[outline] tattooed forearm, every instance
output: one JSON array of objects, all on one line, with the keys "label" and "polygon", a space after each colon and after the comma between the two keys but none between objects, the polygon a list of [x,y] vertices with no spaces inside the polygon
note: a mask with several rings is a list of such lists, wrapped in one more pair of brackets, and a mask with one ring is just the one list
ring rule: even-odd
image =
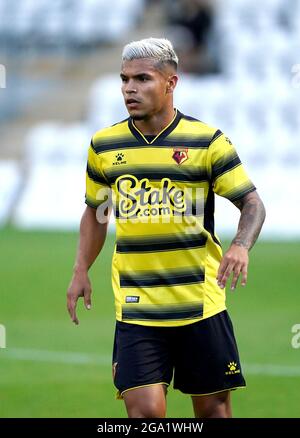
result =
[{"label": "tattooed forearm", "polygon": [[254,244],[260,232],[265,219],[265,208],[259,196],[256,191],[255,191],[248,194],[243,198],[234,203],[241,210],[241,215],[236,236],[233,240],[232,243],[250,250]]}]

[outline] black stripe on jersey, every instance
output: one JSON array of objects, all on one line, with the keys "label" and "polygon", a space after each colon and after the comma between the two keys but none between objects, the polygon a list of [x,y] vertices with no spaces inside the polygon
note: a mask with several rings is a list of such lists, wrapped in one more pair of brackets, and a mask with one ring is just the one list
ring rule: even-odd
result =
[{"label": "black stripe on jersey", "polygon": [[126,133],[125,133],[117,135],[107,135],[104,137],[93,138],[93,147],[94,149],[98,148],[102,146],[107,146],[117,144],[119,145],[123,143],[129,143],[127,142],[134,143],[134,142],[138,143],[135,138],[134,138],[130,132]]},{"label": "black stripe on jersey", "polygon": [[218,129],[214,134],[212,138],[211,139],[210,144],[211,144],[218,138],[223,134],[222,131]]},{"label": "black stripe on jersey", "polygon": [[194,183],[203,182],[208,180],[208,176],[206,168],[202,167],[188,166],[187,165],[180,167],[177,165],[153,166],[127,166],[123,165],[108,169],[105,173],[107,179],[110,184],[113,184],[118,177],[127,174],[133,175],[140,180],[144,178],[155,181],[159,181],[164,178],[168,178],[172,181],[181,181]]},{"label": "black stripe on jersey", "polygon": [[144,271],[128,273],[129,272],[120,272],[120,287],[128,288],[133,287],[133,288],[146,287],[156,287],[171,286],[191,284],[204,282],[205,275],[204,270],[199,267],[198,268],[190,269],[183,270],[183,269],[164,271]]},{"label": "black stripe on jersey", "polygon": [[148,143],[145,139],[134,126],[131,118],[126,119],[112,126],[115,126],[119,124],[126,123],[129,131],[119,135],[104,135],[99,138],[92,137],[91,145],[95,152],[98,154],[121,149],[150,148],[178,147],[207,149],[211,143],[219,137],[223,133],[218,129],[213,136],[206,134],[192,135],[188,132],[184,133],[176,133],[176,128],[182,118],[192,122],[204,123],[194,118],[184,115],[177,110],[177,114],[170,126],[159,135],[157,137],[153,143]]},{"label": "black stripe on jersey", "polygon": [[85,197],[85,201],[86,205],[87,205],[92,208],[97,209],[100,204],[101,203],[97,202],[94,201],[86,195]]},{"label": "black stripe on jersey", "polygon": [[241,198],[247,194],[252,192],[256,190],[256,187],[251,183],[253,182],[249,182],[225,194],[224,196],[232,202],[236,201]]},{"label": "black stripe on jersey", "polygon": [[187,135],[171,135],[173,136],[165,140],[159,142],[159,146],[162,147],[180,147],[194,149],[206,149],[210,146],[211,138],[205,136],[196,138],[185,136]]},{"label": "black stripe on jersey", "polygon": [[215,243],[217,243],[220,247],[221,245],[219,241],[215,235],[214,211],[215,209],[215,195],[212,186],[212,184],[210,184],[205,204],[204,211],[204,227],[210,234]]},{"label": "black stripe on jersey", "polygon": [[184,320],[197,318],[201,318],[203,315],[203,302],[194,303],[177,305],[142,305],[122,305],[122,320],[158,320],[156,321]]},{"label": "black stripe on jersey", "polygon": [[125,137],[120,137],[117,139],[113,139],[115,140],[110,139],[109,141],[98,140],[95,144],[93,148],[95,152],[99,155],[99,154],[111,151],[123,149],[139,148],[141,147],[139,143],[132,137],[127,136]]},{"label": "black stripe on jersey", "polygon": [[207,238],[205,235],[193,234],[190,235],[186,234],[181,235],[175,234],[177,235],[162,235],[152,236],[148,238],[147,237],[135,236],[130,238],[126,237],[117,240],[116,249],[116,253],[140,253],[157,252],[188,249],[193,248],[205,247]]},{"label": "black stripe on jersey", "polygon": [[206,149],[210,146],[211,139],[207,137],[200,137],[196,139],[190,138],[185,135],[179,136],[180,135],[172,137],[172,138],[157,140],[153,143],[149,144],[144,142],[142,143],[137,141],[134,137],[130,138],[128,136],[108,141],[104,141],[100,140],[94,144],[93,148],[96,153],[99,154],[111,151],[129,149],[157,148],[174,148],[178,147],[194,149]]},{"label": "black stripe on jersey", "polygon": [[215,180],[222,175],[240,165],[241,163],[240,159],[236,152],[234,152],[227,156],[223,157],[222,157],[218,160],[212,165],[212,176],[213,180]]},{"label": "black stripe on jersey", "polygon": [[107,182],[101,174],[95,169],[90,166],[88,162],[86,171],[89,178],[95,182],[107,186]]}]

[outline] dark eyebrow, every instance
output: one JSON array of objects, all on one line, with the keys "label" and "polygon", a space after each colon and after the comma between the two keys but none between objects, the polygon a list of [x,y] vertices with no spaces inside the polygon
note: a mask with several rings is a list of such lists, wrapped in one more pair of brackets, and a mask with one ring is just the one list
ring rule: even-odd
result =
[{"label": "dark eyebrow", "polygon": [[[132,76],[135,80],[136,79],[143,77],[149,77],[150,79],[151,75],[148,73],[146,73],[142,72]],[[123,80],[123,78],[127,78],[129,76],[124,75],[126,74],[120,73],[120,76]]]}]

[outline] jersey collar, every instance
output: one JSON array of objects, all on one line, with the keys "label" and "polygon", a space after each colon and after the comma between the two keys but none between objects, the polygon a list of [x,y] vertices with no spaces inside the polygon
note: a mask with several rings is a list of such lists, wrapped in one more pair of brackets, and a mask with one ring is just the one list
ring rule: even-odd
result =
[{"label": "jersey collar", "polygon": [[154,144],[168,136],[177,126],[182,116],[182,114],[176,108],[175,110],[175,114],[171,122],[150,142],[149,142],[140,130],[136,127],[132,118],[130,117],[128,121],[128,125],[131,132],[137,139],[140,142],[150,145]]}]

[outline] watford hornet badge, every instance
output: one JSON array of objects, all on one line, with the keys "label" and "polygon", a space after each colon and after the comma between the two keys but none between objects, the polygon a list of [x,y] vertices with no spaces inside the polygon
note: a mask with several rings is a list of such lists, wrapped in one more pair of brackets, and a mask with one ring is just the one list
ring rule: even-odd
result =
[{"label": "watford hornet badge", "polygon": [[172,157],[176,162],[179,165],[186,161],[188,158],[188,149],[186,148],[173,148],[173,150],[174,152]]}]

